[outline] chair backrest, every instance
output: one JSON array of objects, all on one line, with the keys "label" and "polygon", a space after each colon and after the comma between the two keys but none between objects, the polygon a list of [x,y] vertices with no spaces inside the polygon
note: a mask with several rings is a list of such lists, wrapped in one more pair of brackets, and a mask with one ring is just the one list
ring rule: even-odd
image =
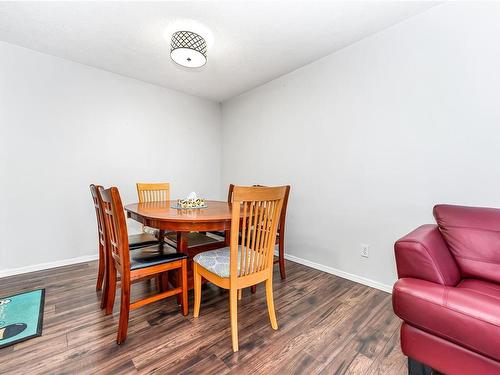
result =
[{"label": "chair backrest", "polygon": [[98,237],[100,245],[104,247],[105,245],[105,231],[102,212],[101,206],[99,203],[98,192],[98,188],[101,186],[92,184],[91,183],[90,188],[91,194],[96,214],[98,234]]},{"label": "chair backrest", "polygon": [[170,201],[170,183],[136,183],[139,201],[140,203],[147,202]]},{"label": "chair backrest", "polygon": [[234,184],[230,184],[229,187],[228,192],[228,196],[227,200],[230,204],[232,201],[233,191],[235,186]]},{"label": "chair backrest", "polygon": [[[285,195],[283,203],[283,207],[281,212],[279,224],[278,228],[278,232],[282,231],[285,225],[288,200],[290,191],[290,185],[286,185]],[[228,191],[228,198],[227,200],[229,203],[232,202],[232,198],[233,192],[235,185],[230,183]],[[256,184],[257,185],[253,185],[253,187],[265,187],[264,185],[260,185]]]},{"label": "chair backrest", "polygon": [[[263,272],[272,272],[273,260],[277,229],[286,191],[286,187],[245,187],[235,186],[233,190],[232,203],[232,215],[230,253],[230,278],[244,277]],[[238,233],[241,233],[241,240],[239,241]],[[241,254],[238,258],[239,247]]]},{"label": "chair backrest", "polygon": [[98,187],[98,195],[102,208],[103,219],[105,228],[105,235],[108,259],[113,262],[116,268],[122,275],[122,280],[125,274],[129,276],[130,268],[130,259],[128,239],[128,235],[124,211],[120,195],[118,190],[115,186],[108,189]]}]

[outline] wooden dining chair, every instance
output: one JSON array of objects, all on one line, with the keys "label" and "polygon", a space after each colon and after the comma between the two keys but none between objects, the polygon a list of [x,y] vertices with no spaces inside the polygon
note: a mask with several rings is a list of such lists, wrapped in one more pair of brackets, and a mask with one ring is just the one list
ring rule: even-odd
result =
[{"label": "wooden dining chair", "polygon": [[[170,199],[170,184],[165,182],[161,183],[136,183],[137,192],[139,201],[139,203],[169,201]],[[142,228],[143,232],[153,235],[160,239],[160,231],[157,229],[148,227],[143,225]]]},{"label": "wooden dining chair", "polygon": [[[150,253],[146,248],[129,250],[127,229],[125,216],[122,203],[118,189],[114,187],[106,189],[98,187],[98,196],[102,209],[105,232],[108,280],[106,314],[112,314],[116,290],[117,273],[121,276],[121,284],[120,313],[117,343],[121,345],[125,340],[127,335],[129,315],[129,311],[156,301],[173,296],[182,295],[182,312],[185,317],[188,313],[187,286],[187,255],[180,253],[163,251],[159,252],[155,251],[164,247],[153,246]],[[181,286],[168,290],[163,290],[157,294],[131,303],[131,284],[136,280],[164,275],[170,270],[178,270],[181,274]]]},{"label": "wooden dining chair", "polygon": [[138,183],[136,184],[139,201],[140,203],[147,202],[157,202],[166,201],[170,200],[170,183]]},{"label": "wooden dining chair", "polygon": [[[280,217],[277,233],[276,243],[278,244],[278,258],[273,263],[279,263],[279,266],[281,279],[286,279],[285,262],[284,252],[285,242],[285,231],[286,215],[288,202],[290,191],[290,185],[286,185],[285,198],[284,196],[283,206]],[[231,202],[234,188],[234,184],[230,184],[228,191],[228,202]],[[252,293],[255,293],[256,288],[255,286],[251,288]],[[228,231],[225,233],[216,233],[219,235],[227,235]],[[263,187],[263,185],[252,185],[255,187]]]},{"label": "wooden dining chair", "polygon": [[[104,227],[102,213],[99,203],[97,190],[99,185],[90,184],[90,189],[97,220],[98,242],[98,275],[96,285],[96,291],[102,290],[105,274],[105,250]],[[143,233],[144,234],[133,235],[129,236],[129,244],[130,248],[137,248],[149,246],[156,244],[159,242],[154,236]]]},{"label": "wooden dining chair", "polygon": [[224,289],[229,289],[231,330],[233,352],[238,351],[237,306],[238,300],[238,291],[265,281],[266,297],[270,321],[273,329],[278,329],[274,306],[272,281],[273,273],[273,263],[275,240],[284,198],[286,191],[286,187],[240,187],[236,186],[233,191],[230,247],[201,253],[194,257],[194,288],[195,292],[194,309],[194,317],[198,318],[201,304],[201,283],[203,278]]}]

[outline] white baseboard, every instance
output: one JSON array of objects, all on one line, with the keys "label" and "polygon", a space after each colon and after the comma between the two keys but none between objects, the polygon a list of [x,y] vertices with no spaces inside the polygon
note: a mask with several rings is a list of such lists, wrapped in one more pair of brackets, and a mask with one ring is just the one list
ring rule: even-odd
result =
[{"label": "white baseboard", "polygon": [[91,255],[83,256],[67,259],[57,261],[38,264],[17,268],[8,269],[0,270],[0,278],[16,275],[48,269],[53,268],[81,263],[96,260],[98,259],[98,255]]},{"label": "white baseboard", "polygon": [[[388,285],[360,276],[343,271],[292,255],[285,253],[285,259],[328,273],[371,287],[390,293],[392,292],[392,286]],[[95,254],[56,261],[27,266],[24,267],[0,270],[0,278],[16,275],[64,266],[76,264],[91,261],[98,259],[98,255]]]},{"label": "white baseboard", "polygon": [[392,293],[392,286],[381,283],[364,277],[353,274],[331,267],[327,266],[304,259],[296,256],[285,253],[285,259],[307,266],[321,271],[341,277],[361,284],[381,290],[385,292]]}]

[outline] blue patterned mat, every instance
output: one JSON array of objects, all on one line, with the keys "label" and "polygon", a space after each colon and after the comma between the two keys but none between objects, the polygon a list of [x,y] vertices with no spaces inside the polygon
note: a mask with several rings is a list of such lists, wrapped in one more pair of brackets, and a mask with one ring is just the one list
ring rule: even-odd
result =
[{"label": "blue patterned mat", "polygon": [[45,288],[0,298],[0,349],[31,338],[40,336],[42,332],[44,304]]}]

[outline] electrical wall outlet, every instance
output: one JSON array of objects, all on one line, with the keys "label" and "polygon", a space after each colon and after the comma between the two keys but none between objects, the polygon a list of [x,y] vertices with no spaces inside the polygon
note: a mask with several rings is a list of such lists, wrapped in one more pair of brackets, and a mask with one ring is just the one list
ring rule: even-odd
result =
[{"label": "electrical wall outlet", "polygon": [[361,257],[369,258],[369,248],[370,246],[366,244],[361,244],[361,254],[360,252]]}]

